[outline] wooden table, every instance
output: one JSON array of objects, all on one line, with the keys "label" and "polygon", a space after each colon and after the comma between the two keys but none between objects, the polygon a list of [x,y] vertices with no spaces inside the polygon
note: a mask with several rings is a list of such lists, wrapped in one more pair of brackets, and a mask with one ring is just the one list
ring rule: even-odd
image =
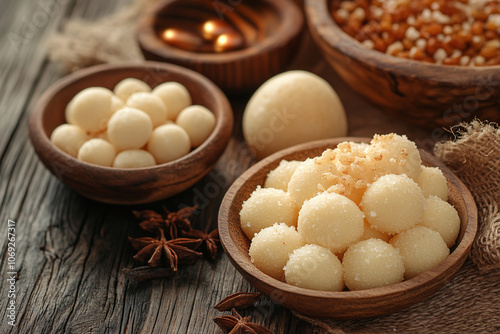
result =
[{"label": "wooden table", "polygon": [[[242,140],[241,116],[250,95],[231,99],[235,115],[234,134],[224,154],[213,171],[196,186],[173,198],[155,204],[129,207],[101,204],[81,197],[52,176],[39,161],[29,141],[27,122],[31,109],[42,92],[63,75],[58,66],[47,61],[46,47],[49,36],[67,19],[80,17],[93,19],[106,15],[126,4],[126,0],[100,1],[52,0],[2,0],[0,26],[0,72],[2,76],[0,95],[0,227],[0,237],[2,283],[0,287],[0,333],[140,333],[221,333],[211,318],[224,314],[212,308],[218,301],[230,294],[240,291],[255,291],[233,267],[222,252],[215,263],[204,260],[185,267],[173,278],[139,282],[127,280],[121,270],[139,265],[131,258],[135,253],[126,236],[139,236],[140,230],[131,210],[157,208],[164,204],[172,211],[184,205],[198,204],[201,210],[193,219],[193,225],[198,229],[211,230],[217,227],[218,208],[226,190],[239,175],[255,162]],[[338,92],[348,113],[349,135],[370,137],[375,133],[397,132],[406,134],[422,146],[429,148],[434,143],[432,132],[414,127],[386,116],[354,93],[340,80],[322,58],[307,34],[292,68],[311,71],[327,79]],[[273,333],[312,333],[313,329],[309,324],[294,317],[291,312],[264,300],[256,310],[244,311],[243,315],[252,315],[254,321],[270,328]],[[15,287],[15,327],[8,325],[9,284],[5,284],[10,272],[17,272]],[[15,264],[10,269],[7,249],[8,233],[15,231]],[[15,221],[15,230],[8,230],[9,220]]]}]

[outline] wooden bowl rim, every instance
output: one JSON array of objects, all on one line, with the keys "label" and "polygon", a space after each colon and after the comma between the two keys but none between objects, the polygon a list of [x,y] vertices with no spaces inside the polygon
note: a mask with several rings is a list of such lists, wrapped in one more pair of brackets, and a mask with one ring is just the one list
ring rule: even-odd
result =
[{"label": "wooden bowl rim", "polygon": [[[192,52],[169,46],[161,40],[156,34],[152,23],[157,14],[174,2],[183,0],[164,0],[151,7],[143,16],[139,21],[136,35],[139,43],[142,48],[162,58],[179,59],[183,60],[190,59],[210,64],[229,63],[251,58],[272,49],[278,48],[284,45],[300,33],[304,25],[304,19],[303,15],[296,4],[292,1],[284,0],[260,0],[275,9],[281,20],[278,28],[274,33],[269,35],[262,41],[244,49],[220,53],[208,53]],[[258,45],[258,48],[252,47]]]},{"label": "wooden bowl rim", "polygon": [[[221,90],[207,78],[192,70],[177,65],[160,62],[145,61],[140,63],[134,62],[128,62],[113,64],[101,64],[82,69],[68,75],[58,80],[49,87],[40,97],[33,108],[29,120],[29,132],[32,143],[44,150],[62,158],[68,165],[81,167],[88,174],[96,173],[115,176],[121,174],[125,177],[135,174],[141,174],[147,172],[154,173],[165,172],[178,166],[185,164],[186,166],[203,161],[218,149],[209,144],[218,138],[229,138],[232,132],[233,124],[233,116],[232,109],[227,98]],[[201,84],[210,94],[217,105],[216,109],[211,111],[216,115],[216,125],[210,136],[198,147],[183,157],[170,162],[149,167],[133,168],[118,168],[95,165],[78,160],[54,146],[50,140],[50,134],[45,133],[43,117],[47,110],[47,104],[52,99],[63,89],[89,76],[100,73],[104,75],[108,72],[118,72],[125,69],[144,70],[148,68],[157,69],[185,77],[189,80]],[[178,182],[183,183],[184,179]]]},{"label": "wooden bowl rim", "polygon": [[[348,58],[352,58],[359,62],[368,64],[374,67],[390,73],[396,76],[408,76],[438,82],[444,85],[448,85],[452,86],[459,85],[468,86],[480,84],[484,85],[484,82],[479,79],[483,76],[493,75],[492,81],[500,81],[500,65],[475,67],[461,66],[447,66],[419,61],[393,56],[374,50],[365,47],[355,39],[343,31],[334,20],[329,11],[329,0],[305,0],[305,6],[306,20],[311,30],[315,30],[320,38],[327,44]],[[458,71],[460,75],[455,75]]]},{"label": "wooden bowl rim", "polygon": [[325,140],[320,140],[294,146],[275,153],[262,160],[243,173],[232,185],[227,192],[221,204],[219,213],[218,224],[221,243],[232,263],[238,270],[242,270],[254,280],[262,282],[268,286],[290,294],[299,295],[307,297],[336,300],[355,300],[364,299],[368,300],[375,297],[385,297],[411,291],[432,281],[439,275],[467,256],[470,250],[477,231],[477,209],[471,194],[467,188],[452,171],[431,154],[421,149],[420,152],[424,160],[441,169],[445,175],[462,194],[466,205],[466,213],[468,221],[462,240],[444,261],[432,269],[413,278],[399,283],[387,286],[363,290],[334,292],[313,290],[294,286],[273,278],[263,273],[247,260],[240,252],[235,253],[231,252],[238,249],[230,235],[228,217],[234,199],[243,184],[262,168],[266,168],[273,163],[292,153],[325,147],[334,147],[339,143],[344,141],[363,142],[369,143],[372,138],[356,137],[344,137]]}]

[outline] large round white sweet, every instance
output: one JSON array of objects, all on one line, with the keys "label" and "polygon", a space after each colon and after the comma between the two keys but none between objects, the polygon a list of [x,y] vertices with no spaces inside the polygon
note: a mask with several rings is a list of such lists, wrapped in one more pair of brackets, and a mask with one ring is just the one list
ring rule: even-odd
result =
[{"label": "large round white sweet", "polygon": [[246,142],[252,148],[259,159],[286,147],[312,140],[345,136],[347,132],[347,121],[343,106],[338,96],[328,82],[316,75],[305,71],[289,71],[275,76],[263,84],[254,94],[248,103],[243,116],[243,131]]}]

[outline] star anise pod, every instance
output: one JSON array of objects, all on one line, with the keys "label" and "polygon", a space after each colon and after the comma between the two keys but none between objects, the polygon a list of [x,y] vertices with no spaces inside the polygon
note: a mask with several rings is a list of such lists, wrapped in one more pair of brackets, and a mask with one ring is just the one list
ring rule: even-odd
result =
[{"label": "star anise pod", "polygon": [[164,219],[161,215],[156,212],[152,210],[144,210],[142,211],[132,211],[135,217],[142,220],[140,224],[143,229],[148,230],[148,229],[150,225],[152,226],[156,225],[160,227],[164,220]]},{"label": "star anise pod", "polygon": [[243,309],[251,307],[255,305],[263,296],[261,293],[243,292],[239,292],[228,296],[215,305],[214,308],[220,311],[228,311],[232,309]]},{"label": "star anise pod", "polygon": [[195,251],[203,241],[200,239],[178,238],[170,240],[167,240],[164,235],[163,230],[160,229],[160,239],[147,237],[139,238],[129,238],[132,245],[138,252],[133,258],[141,262],[148,263],[150,266],[155,267],[165,264],[175,270],[176,272],[178,263],[188,264],[193,262],[203,254]]},{"label": "star anise pod", "polygon": [[250,322],[251,316],[243,317],[234,309],[231,310],[232,316],[224,316],[216,317],[212,320],[226,333],[233,334],[243,333],[256,334],[271,334],[271,331],[267,328],[261,325]]},{"label": "star anise pod", "polygon": [[150,210],[145,210],[141,211],[132,211],[136,218],[143,220],[139,225],[143,230],[150,232],[157,233],[160,229],[164,229],[166,226],[164,217],[158,213],[154,211]]},{"label": "star anise pod", "polygon": [[162,215],[152,210],[134,211],[133,212],[135,216],[143,221],[139,225],[143,230],[154,233],[159,236],[159,230],[163,230],[167,232],[167,236],[172,239],[178,238],[178,230],[188,231],[191,230],[191,226],[189,218],[197,208],[197,206],[193,207],[187,207],[175,212],[171,212],[166,207],[162,207],[166,214]]},{"label": "star anise pod", "polygon": [[197,209],[197,205],[192,207],[187,207],[183,208],[176,212],[170,212],[165,206],[164,209],[166,216],[165,220],[172,223],[176,226],[177,230],[188,231],[192,230],[191,223],[189,219],[192,215]]},{"label": "star anise pod", "polygon": [[209,257],[213,260],[215,260],[217,256],[218,245],[220,242],[218,230],[217,228],[208,234],[202,231],[198,230],[183,231],[182,235],[188,238],[201,239],[202,241],[201,249],[204,254]]}]

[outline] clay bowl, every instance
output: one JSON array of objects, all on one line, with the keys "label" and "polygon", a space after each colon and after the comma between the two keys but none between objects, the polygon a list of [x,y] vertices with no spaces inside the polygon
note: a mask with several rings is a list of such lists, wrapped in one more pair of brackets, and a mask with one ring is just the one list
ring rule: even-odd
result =
[{"label": "clay bowl", "polygon": [[461,230],[456,243],[451,250],[451,254],[441,263],[431,270],[411,279],[385,287],[356,291],[326,292],[296,287],[270,277],[262,272],[253,265],[248,254],[250,241],[240,228],[239,212],[243,203],[258,185],[263,185],[268,172],[276,167],[282,159],[291,160],[304,160],[310,157],[319,156],[327,148],[334,148],[339,143],[346,140],[361,142],[369,142],[369,138],[339,138],[327,140],[316,141],[291,147],[271,155],[250,168],[235,181],[224,197],[219,214],[219,231],[222,244],[231,262],[250,284],[274,301],[289,309],[314,318],[358,319],[389,314],[398,311],[430,296],[449,282],[466,260],[477,230],[477,209],[469,191],[459,179],[443,164],[430,154],[420,150],[424,165],[440,167],[448,181],[449,191],[449,201],[458,211],[461,221]]},{"label": "clay bowl", "polygon": [[[283,71],[296,53],[304,23],[303,14],[294,2],[286,0],[268,0],[217,2],[210,0],[162,0],[139,21],[137,36],[140,47],[146,59],[175,63],[192,69],[208,77],[227,93],[242,93],[254,90],[270,77]],[[167,28],[175,27],[192,32],[197,36],[201,36],[200,30],[203,23],[211,19],[220,20],[232,27],[243,37],[243,45],[239,49],[223,52],[215,52],[208,41],[200,49],[178,48],[164,42],[161,37],[162,32]]]},{"label": "clay bowl", "polygon": [[449,126],[476,117],[493,121],[500,121],[500,111],[498,104],[500,97],[500,66],[472,67],[438,65],[395,57],[364,47],[340,28],[331,16],[330,6],[331,0],[305,0],[305,10],[308,26],[314,40],[331,66],[351,88],[384,111],[391,115],[417,125],[432,129]]},{"label": "clay bowl", "polygon": [[[100,202],[119,204],[133,204],[153,202],[172,196],[189,188],[210,171],[224,150],[231,136],[233,123],[232,109],[226,97],[211,81],[197,73],[179,66],[152,62],[137,64],[99,65],[76,72],[54,83],[38,100],[32,111],[29,122],[29,130],[32,143],[40,159],[53,174],[77,192],[84,196]],[[68,155],[52,145],[49,139],[51,133],[59,125],[65,122],[65,107],[75,94],[87,87],[99,86],[111,89],[121,80],[130,77],[141,79],[153,87],[165,81],[176,81],[184,85],[191,94],[193,103],[205,106],[215,114],[216,126],[209,138],[200,146],[184,157],[168,163],[145,168],[123,169],[103,167],[82,162]]]}]

